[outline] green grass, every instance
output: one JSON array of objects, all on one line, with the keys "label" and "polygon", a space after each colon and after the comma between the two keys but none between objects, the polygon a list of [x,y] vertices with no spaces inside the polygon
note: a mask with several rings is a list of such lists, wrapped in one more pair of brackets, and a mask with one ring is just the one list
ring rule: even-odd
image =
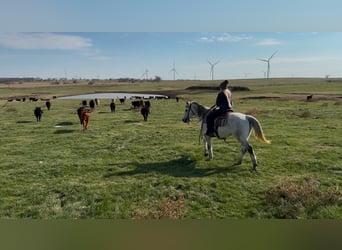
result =
[{"label": "green grass", "polygon": [[[341,102],[336,98],[323,98],[309,102],[305,101],[306,94],[329,94],[342,95],[342,86],[338,83],[327,83],[322,80],[311,81],[303,79],[272,79],[272,82],[262,81],[236,81],[232,83],[251,87],[251,92],[233,92],[235,110],[253,114],[261,123],[267,138],[273,142],[269,145],[261,144],[251,135],[250,142],[253,146],[259,162],[259,173],[253,172],[251,160],[247,154],[242,166],[232,166],[238,158],[241,149],[233,137],[226,141],[214,139],[214,160],[208,161],[203,155],[203,145],[198,143],[199,122],[194,120],[188,125],[181,121],[184,111],[184,100],[178,103],[174,100],[152,101],[152,112],[148,121],[144,123],[139,111],[131,111],[129,103],[123,105],[117,104],[117,113],[111,114],[109,108],[110,100],[101,100],[101,105],[91,115],[89,129],[83,132],[76,113],[80,100],[52,100],[52,109],[48,112],[42,103],[1,101],[0,146],[0,218],[163,218],[342,218],[342,173]],[[90,87],[89,92],[116,91],[148,91],[179,92],[182,98],[189,99],[211,106],[216,98],[216,92],[184,91],[187,86],[217,84],[201,82],[170,82],[135,85],[134,89],[126,85],[101,86],[96,84]],[[84,86],[43,86],[32,88],[1,89],[2,97],[40,93],[47,95],[85,93]],[[37,124],[32,113],[36,104],[44,107],[42,122]],[[241,99],[250,96],[279,96],[279,99]]]}]

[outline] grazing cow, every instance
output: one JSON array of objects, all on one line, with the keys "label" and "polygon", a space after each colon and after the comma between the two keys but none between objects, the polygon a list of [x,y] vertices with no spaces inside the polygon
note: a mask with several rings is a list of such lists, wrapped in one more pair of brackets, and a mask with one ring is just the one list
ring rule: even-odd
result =
[{"label": "grazing cow", "polygon": [[82,103],[83,106],[87,106],[87,101],[85,100],[83,100]]},{"label": "grazing cow", "polygon": [[41,109],[41,107],[36,107],[34,111],[34,114],[38,123],[39,121],[40,123],[41,119],[43,112]]},{"label": "grazing cow", "polygon": [[140,102],[138,101],[133,101],[131,102],[134,109],[135,108],[139,108],[140,106]]},{"label": "grazing cow", "polygon": [[151,106],[151,105],[150,101],[145,101],[145,106],[150,108]]},{"label": "grazing cow", "polygon": [[312,99],[313,95],[309,95],[308,97],[307,95],[307,101],[313,100]]},{"label": "grazing cow", "polygon": [[95,101],[94,100],[90,100],[89,103],[90,108],[93,109],[95,108]]},{"label": "grazing cow", "polygon": [[121,98],[119,99],[121,104],[124,104],[125,102],[125,98]]},{"label": "grazing cow", "polygon": [[115,104],[113,100],[110,104],[110,108],[111,112],[115,112],[116,105]]},{"label": "grazing cow", "polygon": [[81,107],[77,109],[77,112],[80,122],[83,126],[83,130],[86,130],[88,128],[88,124],[90,119],[90,109],[86,107]]},{"label": "grazing cow", "polygon": [[48,110],[49,111],[51,107],[51,102],[50,101],[46,101],[46,106]]},{"label": "grazing cow", "polygon": [[146,121],[147,121],[148,116],[150,112],[150,107],[148,106],[144,106],[140,109],[142,110],[140,111],[143,116],[145,122]]}]

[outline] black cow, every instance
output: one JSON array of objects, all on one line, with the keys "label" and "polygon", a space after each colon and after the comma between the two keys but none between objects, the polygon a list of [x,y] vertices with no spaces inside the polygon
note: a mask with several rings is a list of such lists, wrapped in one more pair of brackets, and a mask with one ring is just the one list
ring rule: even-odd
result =
[{"label": "black cow", "polygon": [[34,114],[38,123],[39,121],[40,123],[41,119],[43,112],[41,109],[41,107],[36,107],[34,111]]},{"label": "black cow", "polygon": [[81,108],[80,106],[77,110],[77,112],[80,122],[80,124],[83,124],[83,114],[82,116],[83,112],[83,109],[87,108],[83,106]]},{"label": "black cow", "polygon": [[49,111],[51,107],[51,102],[50,101],[46,101],[46,106],[48,110]]},{"label": "black cow", "polygon": [[95,101],[94,100],[90,100],[89,103],[90,108],[93,109],[95,108]]},{"label": "black cow", "polygon": [[110,106],[111,112],[115,112],[116,105],[115,105],[114,101],[110,103]]},{"label": "black cow", "polygon": [[140,106],[140,101],[133,101],[131,102],[133,107],[134,108],[139,108]]},{"label": "black cow", "polygon": [[148,106],[144,106],[140,109],[142,110],[140,111],[143,116],[145,122],[146,121],[147,121],[148,116],[150,113],[150,107]]},{"label": "black cow", "polygon": [[307,95],[307,101],[312,100],[313,95],[309,95],[308,97]]},{"label": "black cow", "polygon": [[150,108],[151,106],[151,105],[150,101],[145,101],[144,104],[145,106]]}]

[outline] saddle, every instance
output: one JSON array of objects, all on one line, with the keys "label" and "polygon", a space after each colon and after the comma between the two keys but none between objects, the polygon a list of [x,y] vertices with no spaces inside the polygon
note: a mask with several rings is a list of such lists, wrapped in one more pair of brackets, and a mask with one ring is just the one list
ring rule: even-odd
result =
[{"label": "saddle", "polygon": [[214,119],[214,129],[215,133],[219,138],[218,133],[218,131],[217,133],[219,127],[222,127],[226,125],[228,121],[229,115],[229,113],[233,112],[233,110],[229,110],[224,113],[220,115]]}]

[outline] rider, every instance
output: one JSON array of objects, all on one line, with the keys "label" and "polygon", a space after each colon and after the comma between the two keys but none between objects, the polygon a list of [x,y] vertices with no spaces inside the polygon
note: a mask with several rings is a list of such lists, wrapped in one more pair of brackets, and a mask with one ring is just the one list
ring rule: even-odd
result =
[{"label": "rider", "polygon": [[225,80],[219,85],[220,91],[217,96],[215,105],[212,107],[207,116],[206,120],[207,126],[207,130],[206,135],[211,136],[215,136],[214,126],[214,122],[215,118],[222,114],[226,112],[233,111],[232,108],[232,95],[229,89],[228,88],[228,84],[229,84],[228,80]]}]

